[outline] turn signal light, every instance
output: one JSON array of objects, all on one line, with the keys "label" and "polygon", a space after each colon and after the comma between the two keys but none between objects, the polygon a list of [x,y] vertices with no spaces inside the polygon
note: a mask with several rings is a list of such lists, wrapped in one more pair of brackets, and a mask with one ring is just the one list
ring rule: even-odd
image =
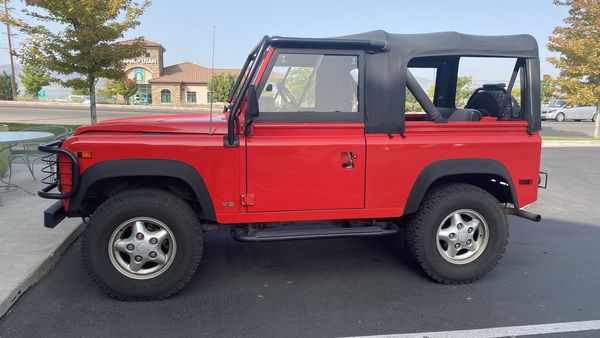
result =
[{"label": "turn signal light", "polygon": [[92,158],[92,152],[90,151],[78,151],[76,154],[78,158]]}]

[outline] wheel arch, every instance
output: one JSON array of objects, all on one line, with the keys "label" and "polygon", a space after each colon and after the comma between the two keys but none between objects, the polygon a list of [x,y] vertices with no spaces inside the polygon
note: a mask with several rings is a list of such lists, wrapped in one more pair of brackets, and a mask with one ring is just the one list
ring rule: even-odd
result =
[{"label": "wheel arch", "polygon": [[503,164],[498,161],[489,159],[467,158],[469,159],[452,159],[439,161],[431,163],[424,168],[418,176],[411,190],[404,209],[404,214],[410,214],[416,212],[428,190],[432,187],[440,183],[449,182],[459,182],[471,184],[479,187],[489,192],[501,202],[518,205],[517,197],[512,178],[509,172]]},{"label": "wheel arch", "polygon": [[213,203],[204,180],[195,168],[188,164],[177,160],[155,159],[127,159],[123,160],[112,160],[100,162],[91,166],[80,175],[80,186],[77,192],[70,200],[68,213],[74,215],[82,214],[84,203],[90,191],[106,182],[136,182],[142,179],[146,181],[160,179],[159,183],[179,192],[184,195],[189,191],[188,195],[192,194],[201,209],[201,216],[206,220],[217,221]]}]

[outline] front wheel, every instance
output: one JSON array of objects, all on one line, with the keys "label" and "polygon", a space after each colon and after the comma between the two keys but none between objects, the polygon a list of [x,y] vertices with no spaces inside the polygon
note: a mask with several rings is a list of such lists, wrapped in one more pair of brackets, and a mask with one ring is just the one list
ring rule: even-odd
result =
[{"label": "front wheel", "polygon": [[407,226],[407,244],[410,252],[425,273],[438,282],[449,284],[469,283],[480,279],[492,270],[499,262],[504,252],[508,237],[508,225],[506,217],[499,203],[492,195],[478,187],[466,184],[448,184],[433,188],[426,196],[420,207]]},{"label": "front wheel", "polygon": [[199,263],[202,253],[202,229],[194,212],[186,202],[168,192],[152,189],[137,189],[119,194],[103,203],[91,216],[83,236],[82,245],[82,254],[85,267],[92,278],[108,295],[121,300],[153,300],[166,298],[178,292],[192,277]]},{"label": "front wheel", "polygon": [[594,114],[594,115],[592,119],[593,122],[596,122],[598,118],[598,113]]},{"label": "front wheel", "polygon": [[558,113],[555,118],[556,121],[559,122],[564,122],[566,118],[565,117],[564,113]]}]

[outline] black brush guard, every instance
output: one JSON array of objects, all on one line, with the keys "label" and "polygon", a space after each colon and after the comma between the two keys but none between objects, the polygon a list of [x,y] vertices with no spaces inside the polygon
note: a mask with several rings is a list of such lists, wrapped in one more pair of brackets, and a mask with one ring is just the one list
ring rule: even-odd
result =
[{"label": "black brush guard", "polygon": [[[74,154],[65,149],[61,148],[63,141],[61,140],[47,144],[38,146],[38,150],[49,154],[41,159],[45,164],[41,172],[45,175],[41,180],[46,186],[38,192],[38,195],[43,198],[50,199],[67,199],[76,193],[79,187],[80,180],[79,169],[79,165],[77,159]],[[61,185],[60,179],[60,175],[65,175],[70,173],[71,177],[71,184],[65,186],[70,186],[70,190],[66,192],[50,192]],[[59,165],[64,163],[70,163],[71,172],[59,173]]]}]

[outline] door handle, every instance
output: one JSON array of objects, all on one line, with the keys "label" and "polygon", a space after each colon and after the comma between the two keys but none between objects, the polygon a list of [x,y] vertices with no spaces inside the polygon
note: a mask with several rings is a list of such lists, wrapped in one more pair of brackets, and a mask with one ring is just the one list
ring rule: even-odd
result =
[{"label": "door handle", "polygon": [[345,169],[353,169],[354,167],[354,159],[357,159],[358,157],[357,155],[352,153],[353,152],[344,152],[340,155],[342,155],[342,168]]}]

